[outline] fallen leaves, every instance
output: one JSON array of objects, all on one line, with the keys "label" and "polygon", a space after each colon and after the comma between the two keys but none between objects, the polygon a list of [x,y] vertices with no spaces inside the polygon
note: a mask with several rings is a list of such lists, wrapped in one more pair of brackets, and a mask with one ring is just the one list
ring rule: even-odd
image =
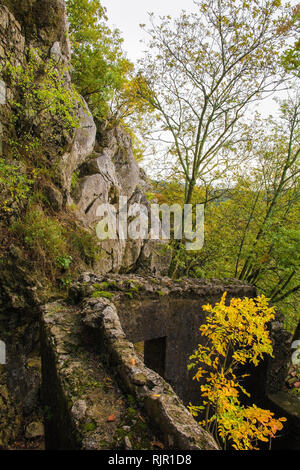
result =
[{"label": "fallen leaves", "polygon": [[116,420],[116,416],[114,414],[111,414],[109,417],[108,415],[107,422],[114,422]]}]

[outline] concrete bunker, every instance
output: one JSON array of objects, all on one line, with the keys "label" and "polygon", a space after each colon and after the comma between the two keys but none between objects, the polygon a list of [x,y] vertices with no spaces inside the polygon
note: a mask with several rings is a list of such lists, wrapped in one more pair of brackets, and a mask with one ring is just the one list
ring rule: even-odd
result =
[{"label": "concrete bunker", "polygon": [[143,357],[145,365],[161,375],[172,387],[185,404],[199,400],[199,383],[192,380],[193,371],[188,371],[187,366],[189,362],[189,357],[203,339],[199,330],[205,319],[205,314],[201,307],[208,303],[214,304],[220,300],[222,295],[226,290],[228,302],[233,297],[253,297],[257,294],[254,287],[235,281],[224,283],[217,281],[213,284],[209,282],[189,279],[178,283],[168,280],[166,285],[161,286],[159,292],[154,289],[149,291],[144,283],[139,289],[140,294],[134,298],[130,298],[126,295],[113,300],[117,308],[120,322],[128,340],[137,346],[139,352]]}]

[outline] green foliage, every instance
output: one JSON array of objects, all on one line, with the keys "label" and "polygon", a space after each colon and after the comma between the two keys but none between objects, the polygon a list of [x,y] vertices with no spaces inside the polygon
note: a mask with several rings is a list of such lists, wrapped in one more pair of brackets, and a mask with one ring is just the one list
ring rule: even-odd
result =
[{"label": "green foliage", "polygon": [[25,170],[21,168],[19,162],[8,163],[2,158],[0,158],[0,214],[13,212],[13,206],[22,204],[27,200],[29,192],[34,181],[26,175]]},{"label": "green foliage", "polygon": [[68,277],[63,277],[60,279],[61,285],[63,288],[64,289],[68,290],[68,289],[70,286],[72,282],[72,280],[70,276],[66,276]]},{"label": "green foliage", "polygon": [[67,270],[69,267],[73,259],[72,256],[67,255],[65,256],[60,256],[56,258],[56,263],[57,261],[58,266],[64,270]]},{"label": "green foliage", "polygon": [[47,126],[51,117],[59,121],[64,129],[71,130],[78,125],[78,120],[76,116],[76,108],[78,97],[73,87],[67,84],[66,79],[67,70],[65,66],[59,64],[51,59],[44,59],[40,50],[32,48],[29,48],[27,52],[27,62],[22,65],[14,65],[12,56],[11,62],[6,63],[5,72],[11,80],[11,85],[17,90],[18,98],[10,103],[15,111],[13,120],[21,126],[22,130],[26,130],[30,132],[32,125],[42,121],[45,116],[47,117],[42,124],[44,130]]},{"label": "green foliage", "polygon": [[101,290],[96,290],[95,292],[94,290],[92,297],[98,298],[99,297],[103,297],[109,299],[110,299],[115,295],[113,294],[115,293]]},{"label": "green foliage", "polygon": [[74,228],[76,229],[70,229],[68,234],[68,238],[73,248],[78,252],[80,256],[87,264],[92,265],[100,256],[99,252],[100,250],[96,236],[85,230],[79,227]]},{"label": "green foliage", "polygon": [[79,177],[79,171],[75,171],[72,175],[70,191],[71,191],[72,194],[72,192],[75,188],[77,184]]},{"label": "green foliage", "polygon": [[[4,186],[3,197],[3,207],[6,211],[15,210],[17,205],[25,208],[38,203],[42,205],[50,205],[43,193],[43,186],[46,180],[56,181],[56,164],[67,140],[69,139],[78,123],[76,112],[79,98],[73,87],[66,80],[67,68],[62,64],[58,64],[54,60],[44,57],[40,50],[29,47],[26,51],[26,58],[22,64],[18,63],[12,53],[2,72],[14,93],[9,103],[12,109],[10,138],[5,142],[7,156],[12,158],[12,164],[0,162],[0,184]],[[35,255],[40,250],[40,255],[54,257],[55,253],[50,253],[52,248],[56,246],[57,240],[49,240],[54,236],[55,224],[50,223],[49,236],[43,232],[42,227],[33,226],[32,233],[24,234],[26,244],[33,248],[35,236],[40,242],[35,250]],[[24,222],[24,230],[30,232],[29,221],[34,215],[29,211]],[[22,220],[19,225],[21,231]],[[37,233],[33,233],[36,228]]]},{"label": "green foliage", "polygon": [[86,432],[92,432],[96,429],[96,425],[95,422],[91,421],[92,422],[85,423],[83,426],[83,431]]},{"label": "green foliage", "polygon": [[[262,120],[256,115],[256,121],[244,144],[240,143],[238,152],[247,156],[244,167],[231,169],[229,182],[221,180],[219,188],[216,184],[195,187],[192,203],[205,203],[205,239],[203,249],[198,252],[187,252],[183,243],[176,247],[174,243],[169,246],[174,253],[171,269],[171,275],[206,278],[239,278],[253,284],[275,304],[285,316],[285,325],[291,332],[296,327],[299,316],[300,273],[299,244],[299,149],[299,101],[283,102],[281,118],[275,121],[271,118]],[[159,201],[171,203],[183,199],[181,185],[175,182],[157,186],[155,196]]]},{"label": "green foliage", "polygon": [[122,40],[118,30],[111,30],[106,23],[107,19],[105,9],[101,4],[99,0],[67,0],[67,8],[70,25],[70,36],[72,43],[73,53],[72,57],[73,75],[73,79],[79,92],[86,100],[94,116],[100,120],[105,119],[111,113],[110,104],[115,94],[122,91],[127,81],[127,75],[132,69],[132,65],[125,57],[121,48]]},{"label": "green foliage", "polygon": [[48,263],[54,262],[59,258],[66,256],[67,247],[64,235],[64,230],[61,224],[56,220],[46,215],[40,207],[32,207],[26,214],[23,220],[19,220],[14,223],[11,228],[12,232],[23,239],[25,243],[30,249],[35,259],[39,259],[41,257]]},{"label": "green foliage", "polygon": [[[290,72],[299,77],[300,73],[300,39],[298,38],[293,45],[286,50],[283,55],[282,60],[283,65],[286,70]],[[281,29],[294,29],[298,33],[299,29],[300,15],[300,5],[297,5],[292,11],[292,18],[286,23],[281,26]]]}]

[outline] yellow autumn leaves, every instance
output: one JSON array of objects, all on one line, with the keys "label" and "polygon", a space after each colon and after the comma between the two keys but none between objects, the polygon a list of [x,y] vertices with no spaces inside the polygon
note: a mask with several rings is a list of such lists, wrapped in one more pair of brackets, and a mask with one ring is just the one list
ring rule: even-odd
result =
[{"label": "yellow autumn leaves", "polygon": [[[232,348],[233,360],[243,364],[248,360],[256,365],[263,356],[264,353],[272,355],[272,345],[266,325],[270,320],[274,319],[274,307],[268,307],[267,299],[263,295],[254,299],[244,298],[243,300],[236,298],[231,299],[229,307],[225,305],[226,295],[226,291],[222,297],[220,302],[216,304],[214,308],[210,305],[203,306],[203,310],[210,314],[207,318],[207,323],[201,326],[200,330],[203,336],[208,337],[213,344],[218,354],[225,356],[229,346]],[[200,349],[203,346],[199,345]]]},{"label": "yellow autumn leaves", "polygon": [[[246,407],[241,404],[239,398],[240,392],[250,397],[244,387],[239,383],[235,370],[239,368],[248,362],[257,366],[264,354],[272,355],[272,345],[266,325],[274,318],[274,308],[268,306],[268,301],[263,295],[253,299],[246,298],[244,299],[232,298],[229,305],[225,305],[226,297],[226,291],[220,301],[213,308],[210,304],[202,307],[208,314],[206,323],[201,326],[200,330],[203,337],[207,339],[206,344],[199,344],[198,349],[190,358],[189,369],[197,366],[197,370],[194,376],[194,380],[201,381],[200,387],[202,400],[202,404],[198,406],[190,404],[189,409],[192,415],[196,416],[205,409],[205,419],[200,423],[222,440],[224,448],[229,444],[236,450],[256,450],[258,441],[267,442],[274,438],[276,432],[282,429],[285,418],[275,419],[271,411],[259,408],[255,405]],[[245,373],[241,378],[246,377]]]}]

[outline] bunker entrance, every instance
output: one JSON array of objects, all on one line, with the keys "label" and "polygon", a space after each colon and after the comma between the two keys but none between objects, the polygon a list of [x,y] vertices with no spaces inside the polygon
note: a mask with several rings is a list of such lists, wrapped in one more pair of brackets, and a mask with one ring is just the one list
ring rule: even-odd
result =
[{"label": "bunker entrance", "polygon": [[156,372],[162,377],[165,378],[166,347],[167,341],[166,335],[165,337],[156,338],[136,343],[134,345],[138,355],[143,360],[145,365]]}]

